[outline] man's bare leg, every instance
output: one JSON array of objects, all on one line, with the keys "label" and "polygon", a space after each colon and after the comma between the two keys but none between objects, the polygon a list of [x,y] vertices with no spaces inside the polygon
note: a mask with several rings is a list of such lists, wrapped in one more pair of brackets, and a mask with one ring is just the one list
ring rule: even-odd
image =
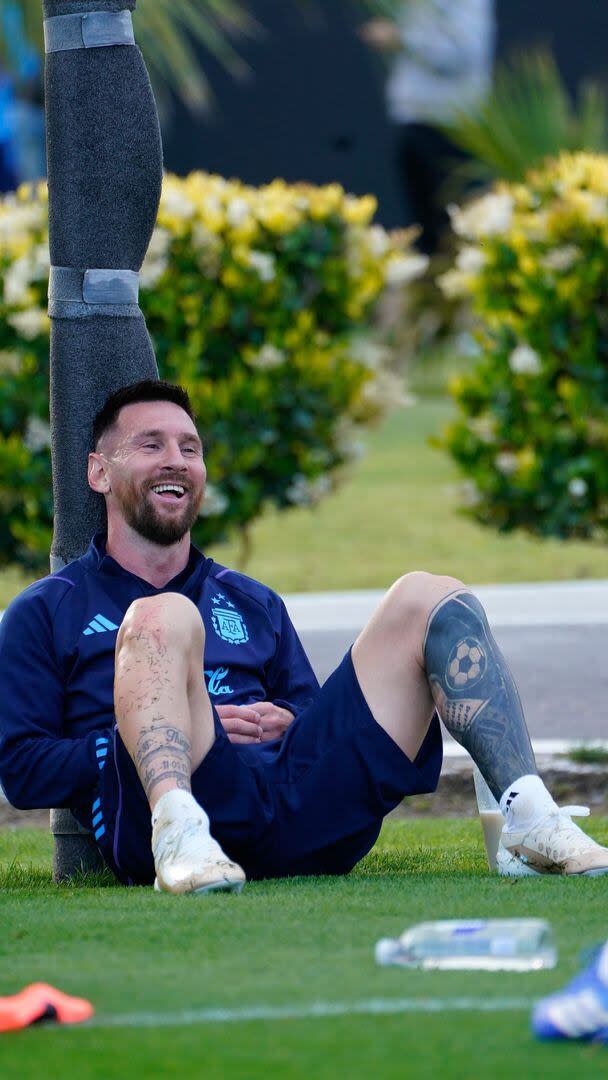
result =
[{"label": "man's bare leg", "polygon": [[134,762],[152,811],[164,792],[175,789],[190,791],[190,778],[212,745],[215,738],[212,711],[203,680],[204,626],[196,608],[184,595],[168,593],[134,602],[127,611],[117,637],[114,695],[116,716],[121,737]]},{"label": "man's bare leg", "polygon": [[215,737],[212,709],[203,680],[205,630],[197,607],[181,594],[167,593],[133,602],[126,614],[117,637],[114,693],[117,724],[123,742],[133,760],[153,814],[153,846],[159,886],[173,892],[205,891],[241,888],[245,878],[241,869],[227,858],[209,834],[208,817],[191,795],[191,776],[213,745]]},{"label": "man's bare leg", "polygon": [[450,734],[469,751],[499,802],[507,820],[499,854],[501,873],[526,873],[534,865],[535,872],[595,874],[608,872],[608,850],[597,845],[561,813],[539,776],[517,690],[504,659],[492,635],[483,608],[475,596],[459,580],[415,572],[400,579],[387,594],[353,647],[353,662],[362,691],[376,720],[413,761],[425,737],[435,706]]},{"label": "man's bare leg", "polygon": [[426,625],[430,610],[447,595],[461,584],[454,579],[414,571],[398,580],[387,593],[353,646],[352,657],[358,680],[374,717],[413,762],[427,733],[435,706],[426,672],[423,645]]},{"label": "man's bare leg", "polygon": [[482,605],[471,592],[462,587],[440,601],[430,613],[423,646],[427,675],[435,702],[441,716],[454,738],[468,750],[486,779],[495,797],[499,800],[507,788],[523,775],[537,775],[536,763],[518,692],[505,660],[492,634]]},{"label": "man's bare leg", "polygon": [[[435,707],[453,737],[468,749],[498,799],[511,782],[526,773],[536,773],[536,766],[519,698],[506,664],[493,639],[479,601],[457,579],[413,572],[400,579],[389,591],[353,648],[353,661],[361,686],[375,717],[412,761],[420,748]],[[462,639],[473,639],[479,646],[479,677],[463,689],[450,683],[449,667]],[[453,609],[463,615],[456,621]]]}]

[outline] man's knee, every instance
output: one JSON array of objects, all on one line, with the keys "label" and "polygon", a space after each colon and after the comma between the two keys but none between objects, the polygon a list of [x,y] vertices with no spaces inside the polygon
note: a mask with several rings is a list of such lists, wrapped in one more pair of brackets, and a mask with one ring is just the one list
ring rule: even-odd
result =
[{"label": "man's knee", "polygon": [[205,629],[200,613],[194,603],[182,594],[168,592],[152,597],[144,597],[136,600],[128,607],[118,633],[116,648],[118,652],[126,648],[134,648],[150,642],[184,652],[193,646],[204,647]]},{"label": "man's knee", "polygon": [[389,626],[402,636],[404,630],[413,630],[418,634],[424,635],[429,616],[444,597],[467,588],[460,580],[449,576],[441,576],[422,571],[415,571],[406,574],[395,582],[387,594],[385,605],[386,618]]}]

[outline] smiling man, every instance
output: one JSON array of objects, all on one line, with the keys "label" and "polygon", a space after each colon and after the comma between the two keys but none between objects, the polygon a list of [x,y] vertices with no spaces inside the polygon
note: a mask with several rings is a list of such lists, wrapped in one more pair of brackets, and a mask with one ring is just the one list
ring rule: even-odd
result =
[{"label": "smiling man", "polygon": [[95,418],[88,474],[89,486],[106,500],[107,534],[97,534],[85,555],[26,589],[9,607],[0,626],[0,778],[10,801],[19,808],[67,806],[94,835],[105,861],[124,884],[148,884],[173,893],[242,889],[244,878],[346,872],[373,846],[385,815],[407,795],[435,790],[443,752],[437,710],[449,730],[470,752],[501,804],[506,820],[498,855],[499,870],[506,874],[608,874],[608,851],[586,836],[554,802],[538,775],[517,691],[476,597],[458,580],[419,572],[407,574],[394,584],[336,671],[320,689],[282,601],[272,590],[203,556],[191,543],[190,532],[204,500],[206,472],[201,445],[187,393],[171,384],[146,380],[112,394]]}]

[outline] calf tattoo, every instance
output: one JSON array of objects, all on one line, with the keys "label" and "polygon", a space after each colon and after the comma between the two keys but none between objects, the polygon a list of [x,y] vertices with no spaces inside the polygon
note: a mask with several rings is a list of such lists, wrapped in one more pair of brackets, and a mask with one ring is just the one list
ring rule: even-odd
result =
[{"label": "calf tattoo", "polygon": [[440,716],[451,735],[467,749],[497,799],[514,780],[523,775],[537,772],[534,756],[517,689],[503,656],[491,633],[483,607],[472,593],[463,591],[448,596],[436,606],[429,619],[424,645],[425,668],[432,694]]},{"label": "calf tattoo", "polygon": [[191,742],[183,732],[171,724],[161,715],[157,715],[139,732],[135,749],[134,760],[143,788],[148,798],[153,790],[159,783],[169,779],[175,779],[177,788],[190,791],[191,771]]}]

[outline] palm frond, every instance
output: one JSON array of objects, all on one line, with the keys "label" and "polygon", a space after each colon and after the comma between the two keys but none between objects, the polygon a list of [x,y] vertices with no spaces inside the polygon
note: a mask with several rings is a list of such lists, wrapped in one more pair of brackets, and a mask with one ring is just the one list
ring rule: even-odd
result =
[{"label": "palm frond", "polygon": [[[202,46],[234,75],[242,75],[248,70],[233,42],[240,37],[252,37],[260,32],[260,27],[247,11],[243,0],[151,0],[138,5],[134,17],[137,40],[145,57],[159,102],[168,104],[171,94],[178,95],[191,109],[199,109],[209,102],[210,91],[196,47]],[[40,55],[43,50],[41,0],[10,0],[10,6],[20,14],[25,38]],[[8,34],[7,5],[0,20],[0,59],[10,71],[15,69],[14,44]]]},{"label": "palm frond", "polygon": [[[182,99],[191,109],[196,110],[208,104],[211,93],[197,50],[200,45],[236,77],[245,76],[249,70],[234,41],[259,36],[264,30],[248,11],[244,0],[140,0],[134,14],[137,40],[145,57],[160,108],[167,110],[173,94]],[[41,56],[43,48],[41,0],[0,0],[0,61],[10,70],[15,70],[16,62],[6,15],[10,7],[20,14],[25,39]],[[402,0],[352,0],[353,6],[364,14],[394,15]],[[301,13],[322,12],[318,0],[297,0]]]},{"label": "palm frond", "polygon": [[482,106],[468,112],[459,112],[445,130],[452,141],[467,151],[474,158],[473,169],[481,179],[497,176],[510,180],[519,180],[531,168],[547,157],[554,156],[563,150],[605,149],[608,145],[608,100],[606,92],[599,84],[590,83],[582,88],[576,104],[571,102],[553,57],[547,51],[528,54],[523,54],[498,69],[492,90]]}]

